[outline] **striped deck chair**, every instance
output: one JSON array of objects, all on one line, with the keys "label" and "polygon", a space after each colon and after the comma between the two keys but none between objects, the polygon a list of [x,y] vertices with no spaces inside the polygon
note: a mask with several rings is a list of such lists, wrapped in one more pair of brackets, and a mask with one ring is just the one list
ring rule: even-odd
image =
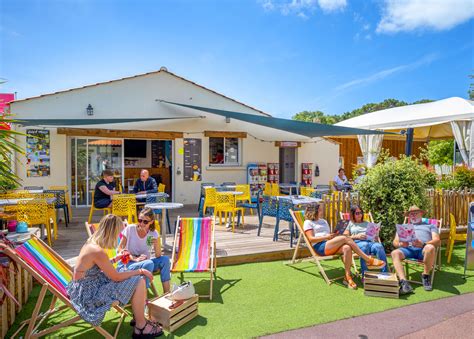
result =
[{"label": "striped deck chair", "polygon": [[217,264],[216,259],[216,246],[214,238],[214,227],[215,223],[214,218],[209,217],[201,218],[182,218],[178,217],[173,247],[171,262],[172,272],[179,272],[182,274],[185,272],[210,272],[210,294],[202,297],[208,297],[212,301],[213,289],[213,282]]},{"label": "striped deck chair", "polygon": [[[10,252],[14,260],[19,265],[30,273],[38,283],[42,285],[37,301],[30,319],[22,322],[20,327],[13,336],[14,337],[22,330],[24,326],[28,325],[25,336],[27,338],[37,338],[71,325],[83,319],[77,315],[59,324],[50,327],[43,330],[39,330],[40,325],[51,315],[62,310],[67,309],[75,310],[70,301],[65,288],[72,278],[72,268],[67,262],[45,243],[35,236],[33,234],[31,239],[13,250],[9,248],[5,250]],[[100,326],[93,326],[94,329],[106,338],[116,338],[121,325],[127,313],[119,305],[113,306],[121,315],[120,319],[115,331],[114,335],[112,335]],[[45,296],[48,291],[53,294],[52,302],[46,311],[40,314],[40,312]],[[59,299],[64,305],[56,307],[56,303]]]},{"label": "striped deck chair", "polygon": [[[374,223],[374,220],[371,212],[367,212],[369,213],[364,213],[364,220],[369,222]],[[340,212],[339,215],[341,220],[346,220],[350,221],[351,218],[350,213],[346,213]]]},{"label": "striped deck chair", "polygon": [[[299,235],[298,239],[291,262],[292,265],[303,260],[307,260],[314,261],[318,268],[320,273],[328,285],[329,285],[335,281],[344,278],[344,276],[337,277],[333,279],[329,279],[322,265],[321,266],[321,261],[328,260],[336,259],[341,257],[340,253],[328,256],[321,256],[317,254],[307,236],[304,231],[303,226],[305,219],[304,215],[304,211],[296,211],[290,210],[290,213],[293,219],[295,224],[299,231]],[[311,258],[296,260],[297,258],[300,246],[302,246],[302,239],[306,244],[306,246],[311,254]],[[354,260],[353,265],[355,266]]]}]

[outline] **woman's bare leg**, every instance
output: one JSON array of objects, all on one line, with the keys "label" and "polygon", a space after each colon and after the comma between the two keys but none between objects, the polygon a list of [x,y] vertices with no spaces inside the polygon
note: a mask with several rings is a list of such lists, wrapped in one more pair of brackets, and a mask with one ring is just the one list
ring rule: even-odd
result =
[{"label": "woman's bare leg", "polygon": [[131,302],[132,306],[132,310],[136,324],[137,328],[142,328],[146,325],[146,320],[144,315],[144,311],[146,298],[146,289],[145,278],[141,278],[132,296],[132,300]]},{"label": "woman's bare leg", "polygon": [[369,256],[362,251],[357,245],[350,237],[342,236],[338,236],[328,241],[327,240],[325,248],[328,253],[336,253],[341,246],[346,245],[350,246],[350,248],[364,260],[369,260]]},{"label": "woman's bare leg", "polygon": [[341,245],[343,246],[335,253],[339,253],[342,254],[342,259],[344,263],[345,272],[346,276],[348,275],[350,276],[351,274],[352,258],[352,250],[350,246],[346,244],[345,245]]}]

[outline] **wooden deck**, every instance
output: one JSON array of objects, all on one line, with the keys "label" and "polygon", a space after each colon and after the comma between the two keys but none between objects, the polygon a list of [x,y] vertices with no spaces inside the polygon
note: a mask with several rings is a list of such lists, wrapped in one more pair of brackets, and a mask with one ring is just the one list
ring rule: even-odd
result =
[{"label": "wooden deck", "polygon": [[[245,215],[245,225],[236,228],[235,233],[225,227],[217,225],[215,234],[218,260],[218,265],[226,265],[252,262],[278,260],[291,258],[293,251],[289,245],[289,236],[281,236],[280,240],[276,242],[272,241],[275,222],[275,218],[265,217],[261,235],[257,237],[258,221],[258,216]],[[58,238],[54,243],[53,247],[57,252],[72,264],[75,264],[75,259],[87,238],[87,234],[83,223],[88,219],[89,208],[75,208],[73,211],[73,219],[66,229],[64,222],[58,223]],[[173,226],[178,215],[185,217],[197,216],[197,206],[190,205],[178,210],[170,210],[170,221]],[[100,212],[96,212],[92,222],[98,222],[101,216]],[[280,222],[280,229],[288,228],[288,222]],[[173,236],[168,234],[167,241],[168,245],[173,243]],[[164,254],[171,255],[169,251]]]}]

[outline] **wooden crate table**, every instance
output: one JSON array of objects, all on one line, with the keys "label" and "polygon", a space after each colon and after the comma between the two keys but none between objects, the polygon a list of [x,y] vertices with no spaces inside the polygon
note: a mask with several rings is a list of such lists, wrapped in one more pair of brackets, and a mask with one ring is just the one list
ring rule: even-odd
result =
[{"label": "wooden crate table", "polygon": [[389,298],[399,298],[399,283],[397,278],[394,273],[375,272],[370,271],[366,271],[364,277],[364,285],[365,295],[372,296],[384,297]]},{"label": "wooden crate table", "polygon": [[153,320],[159,323],[162,328],[169,332],[173,332],[174,331],[198,315],[198,295],[196,294],[174,309],[170,309],[170,306],[175,302],[169,298],[171,294],[166,294],[148,303],[149,315]]}]

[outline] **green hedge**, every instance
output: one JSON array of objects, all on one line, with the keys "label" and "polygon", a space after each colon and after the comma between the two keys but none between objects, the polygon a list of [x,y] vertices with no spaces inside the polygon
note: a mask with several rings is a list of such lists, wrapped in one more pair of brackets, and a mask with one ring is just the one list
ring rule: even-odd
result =
[{"label": "green hedge", "polygon": [[395,225],[404,221],[404,213],[410,206],[415,205],[423,209],[428,210],[430,206],[426,191],[433,183],[433,174],[415,158],[402,156],[400,160],[384,160],[369,170],[365,178],[356,188],[360,192],[363,208],[367,211],[371,211],[375,220],[382,223],[380,235],[386,249],[389,250],[392,246],[392,242],[395,232]]}]

